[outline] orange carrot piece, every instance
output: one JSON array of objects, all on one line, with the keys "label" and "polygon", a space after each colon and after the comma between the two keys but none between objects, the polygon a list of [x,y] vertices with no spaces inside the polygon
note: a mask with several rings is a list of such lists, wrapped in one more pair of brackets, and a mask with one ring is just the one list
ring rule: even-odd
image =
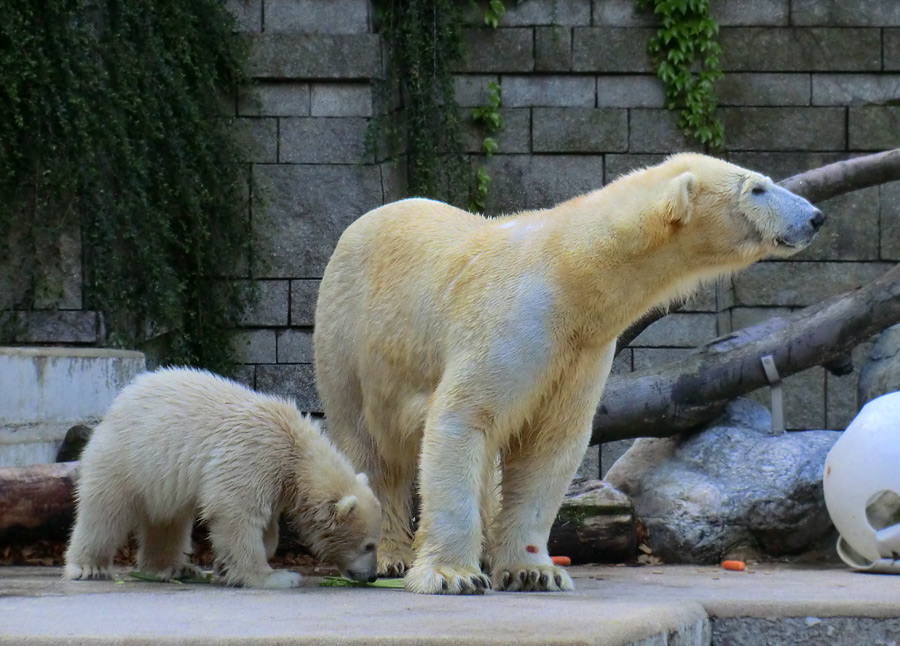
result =
[{"label": "orange carrot piece", "polygon": [[737,560],[727,560],[722,563],[722,567],[727,570],[736,571],[745,571],[746,565],[743,561]]},{"label": "orange carrot piece", "polygon": [[554,564],[560,566],[566,567],[571,565],[571,561],[570,557],[566,556],[552,556],[551,559]]}]

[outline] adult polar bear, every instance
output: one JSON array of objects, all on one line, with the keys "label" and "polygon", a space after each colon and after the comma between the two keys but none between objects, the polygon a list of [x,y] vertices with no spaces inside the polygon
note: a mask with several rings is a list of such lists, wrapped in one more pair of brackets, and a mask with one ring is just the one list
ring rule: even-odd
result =
[{"label": "adult polar bear", "polygon": [[[359,470],[367,472],[384,509],[384,532],[378,552],[380,573],[406,575],[406,588],[419,593],[477,593],[487,588],[514,590],[572,590],[571,577],[552,563],[546,547],[549,531],[566,489],[586,449],[593,416],[610,369],[617,335],[648,310],[694,290],[702,281],[743,268],[767,256],[785,257],[808,245],[824,218],[819,210],[762,175],[700,154],[682,154],[549,209],[490,220],[432,200],[412,199],[385,205],[359,218],[343,234],[326,269],[319,293],[315,331],[317,378],[330,434]],[[417,460],[421,505],[420,522],[413,541],[411,519]],[[492,573],[490,580],[478,568],[482,550]],[[501,466],[500,504],[496,505],[496,464]]]}]

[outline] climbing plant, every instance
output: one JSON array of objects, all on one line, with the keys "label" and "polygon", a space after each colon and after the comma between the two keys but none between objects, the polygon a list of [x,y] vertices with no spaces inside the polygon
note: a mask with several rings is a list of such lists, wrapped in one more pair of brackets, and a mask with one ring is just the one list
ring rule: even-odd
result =
[{"label": "climbing plant", "polygon": [[665,83],[667,108],[680,111],[679,125],[686,137],[691,138],[713,150],[724,148],[724,127],[716,112],[717,101],[713,85],[722,75],[719,61],[721,48],[717,40],[719,27],[709,14],[710,0],[636,0],[638,8],[652,10],[658,18],[659,24],[656,34],[650,38],[648,49],[656,67],[657,76]]},{"label": "climbing plant", "polygon": [[390,51],[387,87],[384,94],[389,103],[396,97],[402,102],[400,111],[385,113],[374,119],[368,133],[369,145],[385,134],[395,149],[400,145],[406,154],[408,187],[410,194],[442,199],[462,205],[467,194],[469,170],[462,143],[462,117],[454,95],[453,69],[462,58],[462,9],[458,0],[374,0],[379,30],[389,45]]},{"label": "climbing plant", "polygon": [[168,347],[164,360],[226,370],[231,359],[227,331],[236,324],[243,299],[234,281],[215,280],[249,261],[248,174],[243,151],[233,138],[233,125],[224,115],[223,96],[232,96],[247,80],[242,72],[247,48],[233,33],[234,19],[219,0],[46,0],[40,3],[0,2],[0,106],[0,252],[0,310],[27,309],[54,299],[62,292],[60,261],[65,244],[80,246],[84,275],[83,308],[102,311],[110,345],[132,347],[148,336],[165,333]]},{"label": "climbing plant", "polygon": [[[386,138],[396,152],[407,157],[408,193],[441,199],[477,210],[483,210],[490,181],[485,165],[479,165],[472,176],[463,141],[464,119],[455,98],[453,70],[463,57],[462,33],[466,3],[455,0],[375,0],[378,29],[390,47],[388,79],[382,98],[389,104],[399,97],[400,105],[396,112],[388,111],[374,118],[367,133],[367,150],[376,150],[380,139]],[[483,134],[482,153],[489,158],[497,149],[497,142],[491,135],[504,128],[500,111],[500,86],[491,82],[488,103],[473,110],[472,121]],[[483,20],[485,25],[496,28],[506,9],[503,0],[489,0],[484,7]]]},{"label": "climbing plant", "polygon": [[[504,127],[504,123],[500,109],[502,103],[501,98],[501,86],[497,83],[491,80],[488,84],[488,100],[485,105],[477,107],[472,110],[472,118],[475,123],[486,135],[482,140],[482,152],[486,158],[491,158],[499,149],[499,145],[493,135],[501,131]],[[483,212],[491,180],[486,167],[481,163],[477,168],[473,187],[471,193],[469,206],[472,211]]]}]

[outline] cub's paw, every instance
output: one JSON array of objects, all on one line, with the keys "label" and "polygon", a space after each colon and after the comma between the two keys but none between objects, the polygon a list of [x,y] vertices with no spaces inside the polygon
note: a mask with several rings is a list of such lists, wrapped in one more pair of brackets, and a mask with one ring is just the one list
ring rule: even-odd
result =
[{"label": "cub's paw", "polygon": [[251,586],[270,589],[283,589],[296,588],[302,585],[303,578],[301,574],[287,570],[275,570],[262,580],[258,586]]},{"label": "cub's paw", "polygon": [[93,564],[82,564],[70,563],[65,566],[63,577],[67,579],[74,580],[101,579],[112,579],[109,567]]},{"label": "cub's paw", "polygon": [[479,570],[461,567],[457,568],[446,566],[415,565],[407,573],[405,577],[405,587],[408,591],[425,594],[483,594],[492,588],[490,579]]},{"label": "cub's paw", "polygon": [[553,565],[533,565],[529,564],[498,568],[493,573],[493,587],[498,590],[511,591],[537,592],[544,591],[566,591],[575,589],[572,579],[564,569]]},{"label": "cub's paw", "polygon": [[161,569],[155,569],[148,567],[138,567],[139,571],[149,575],[153,576],[161,581],[170,581],[180,579],[203,578],[204,574],[198,566],[188,563],[181,563],[173,566]]},{"label": "cub's paw", "polygon": [[379,577],[392,578],[400,578],[404,577],[414,560],[414,551],[410,546],[402,545],[392,541],[387,540],[383,540],[378,547],[377,554],[378,567],[377,570]]}]

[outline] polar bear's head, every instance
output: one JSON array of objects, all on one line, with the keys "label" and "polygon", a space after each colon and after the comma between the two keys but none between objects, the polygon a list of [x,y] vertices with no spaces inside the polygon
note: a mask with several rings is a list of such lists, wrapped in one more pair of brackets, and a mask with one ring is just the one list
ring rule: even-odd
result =
[{"label": "polar bear's head", "polygon": [[669,173],[661,199],[659,210],[667,224],[668,240],[677,238],[703,256],[719,256],[729,259],[724,264],[744,265],[765,257],[787,257],[806,247],[824,222],[824,215],[808,201],[777,185],[768,177],[715,158],[696,154],[682,154],[672,158],[658,168],[668,168]]},{"label": "polar bear's head", "polygon": [[319,510],[311,527],[306,528],[311,547],[316,555],[337,565],[344,576],[360,582],[374,581],[377,575],[377,546],[381,536],[382,517],[380,504],[370,488],[365,474],[359,472],[351,481],[340,498],[327,501],[324,508]]}]

